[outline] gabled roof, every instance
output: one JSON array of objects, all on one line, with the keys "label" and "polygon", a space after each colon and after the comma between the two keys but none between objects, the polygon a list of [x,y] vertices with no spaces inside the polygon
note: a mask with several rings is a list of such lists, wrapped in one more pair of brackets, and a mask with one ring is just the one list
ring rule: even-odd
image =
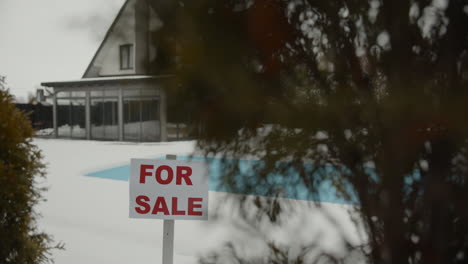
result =
[{"label": "gabled roof", "polygon": [[131,0],[126,0],[122,7],[120,9],[116,17],[107,31],[105,36],[99,47],[95,53],[92,59],[82,77],[83,78],[87,78],[86,75],[88,75],[88,74],[98,55],[101,51],[104,45],[108,39],[115,27],[123,12],[126,8]]}]

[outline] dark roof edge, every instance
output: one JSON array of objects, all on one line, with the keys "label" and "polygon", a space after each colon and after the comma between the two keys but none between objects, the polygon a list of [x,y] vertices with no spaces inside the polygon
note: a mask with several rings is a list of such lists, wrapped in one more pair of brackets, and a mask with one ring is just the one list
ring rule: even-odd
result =
[{"label": "dark roof edge", "polygon": [[82,77],[83,78],[87,78],[85,77],[88,72],[93,64],[97,56],[101,50],[103,48],[104,44],[110,35],[111,32],[115,26],[118,20],[122,14],[128,4],[131,0],[126,0],[124,4],[119,11],[116,17],[107,31],[105,36],[103,40],[95,53],[92,59]]},{"label": "dark roof edge", "polygon": [[89,78],[85,78],[78,80],[63,81],[45,82],[41,83],[41,86],[56,88],[54,87],[75,86],[81,86],[95,84],[122,82],[135,82],[148,81],[167,78],[175,77],[175,75],[171,75],[160,75],[148,76],[144,75],[142,76],[135,75],[115,77],[105,77]]}]

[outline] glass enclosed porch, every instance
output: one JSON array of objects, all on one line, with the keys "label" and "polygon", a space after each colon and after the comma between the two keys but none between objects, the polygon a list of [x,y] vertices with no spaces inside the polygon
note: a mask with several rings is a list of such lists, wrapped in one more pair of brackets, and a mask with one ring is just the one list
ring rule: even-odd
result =
[{"label": "glass enclosed porch", "polygon": [[166,100],[163,90],[153,77],[146,78],[116,79],[103,80],[103,77],[97,80],[85,79],[75,81],[48,83],[42,85],[54,88],[54,106],[53,110],[54,130],[56,137],[84,139],[153,142],[167,140],[166,127]]}]

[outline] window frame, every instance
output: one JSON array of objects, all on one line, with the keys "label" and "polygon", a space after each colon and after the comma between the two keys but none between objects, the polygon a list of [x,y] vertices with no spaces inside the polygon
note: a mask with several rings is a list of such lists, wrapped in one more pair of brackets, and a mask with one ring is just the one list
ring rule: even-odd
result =
[{"label": "window frame", "polygon": [[[133,46],[135,45],[128,43],[130,44],[123,44],[119,46],[119,54],[120,70],[129,70],[134,68],[134,64],[133,59],[134,58],[133,54]],[[126,60],[127,64],[125,65],[124,61],[125,62]],[[126,50],[126,55],[125,53]]]}]

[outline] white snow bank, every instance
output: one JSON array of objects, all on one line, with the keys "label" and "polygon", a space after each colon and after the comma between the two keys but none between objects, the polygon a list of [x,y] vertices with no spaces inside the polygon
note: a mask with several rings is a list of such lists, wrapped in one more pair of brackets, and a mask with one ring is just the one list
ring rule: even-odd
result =
[{"label": "white snow bank", "polygon": [[[128,164],[131,158],[157,158],[167,154],[188,155],[193,151],[195,142],[145,143],[108,142],[50,139],[35,139],[35,142],[42,151],[48,164],[48,175],[46,181],[40,184],[50,187],[45,194],[47,201],[37,206],[37,211],[43,215],[39,222],[40,228],[53,235],[56,242],[61,241],[65,243],[66,251],[54,251],[55,263],[161,263],[162,231],[162,220],[132,219],[128,218],[128,182],[86,177],[82,176],[88,172]],[[226,202],[225,198],[232,198],[236,195],[209,191],[210,214],[218,213],[220,218],[211,217],[209,221],[175,221],[174,263],[196,263],[199,256],[207,253],[211,250],[221,248],[226,241],[236,241],[241,253],[251,256],[265,254],[265,244],[263,239],[272,240],[291,247],[291,254],[301,246],[317,241],[319,246],[330,252],[339,252],[343,246],[337,234],[340,232],[312,202],[289,200],[296,213],[290,213],[281,227],[275,227],[266,222],[257,230],[239,228],[240,222],[231,202]],[[346,211],[352,209],[348,205],[322,204],[323,208],[338,219],[342,230],[351,241],[358,243],[365,237],[357,232]],[[254,240],[255,231],[260,235]]]}]

